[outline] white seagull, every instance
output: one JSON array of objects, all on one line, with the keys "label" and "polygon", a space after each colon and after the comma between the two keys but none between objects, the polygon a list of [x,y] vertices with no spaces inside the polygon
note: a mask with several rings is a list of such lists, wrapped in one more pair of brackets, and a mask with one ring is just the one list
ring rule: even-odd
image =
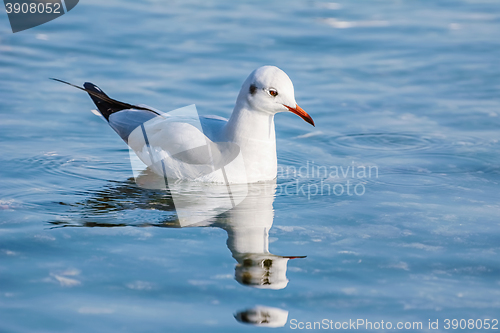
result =
[{"label": "white seagull", "polygon": [[68,84],[88,92],[101,114],[143,162],[156,173],[169,179],[219,183],[250,183],[273,180],[277,177],[277,162],[274,117],[278,112],[290,111],[314,126],[314,121],[295,101],[293,84],[285,72],[274,66],[263,66],[253,71],[244,82],[237,98],[230,120],[216,116],[203,116],[196,119],[185,117],[186,113],[180,112],[163,113],[150,107],[132,105],[109,98],[98,86],[87,82],[82,88],[58,79],[53,79]]}]

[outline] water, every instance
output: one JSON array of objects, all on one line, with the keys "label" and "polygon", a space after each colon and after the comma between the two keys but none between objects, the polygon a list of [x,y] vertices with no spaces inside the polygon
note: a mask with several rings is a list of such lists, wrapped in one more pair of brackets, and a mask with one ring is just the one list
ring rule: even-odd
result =
[{"label": "water", "polygon": [[[422,322],[426,332],[429,321],[439,320],[439,331],[445,331],[445,319],[500,319],[499,218],[500,145],[499,58],[500,5],[495,1],[377,1],[332,3],[308,1],[211,2],[99,1],[87,0],[56,21],[13,35],[4,15],[0,25],[0,136],[1,144],[0,237],[0,332],[158,332],[231,332],[263,329],[240,321],[263,321],[290,330],[295,322],[367,320],[374,322]],[[171,196],[159,190],[145,190],[134,184],[126,146],[103,121],[88,111],[95,107],[84,93],[47,79],[52,76],[75,83],[94,82],[115,98],[132,103],[144,103],[165,111],[195,103],[201,114],[229,115],[241,83],[254,68],[269,63],[284,69],[294,81],[297,102],[316,120],[316,129],[289,113],[276,116],[280,178],[266,195],[250,196],[246,205],[212,219],[209,223],[179,229]],[[285,256],[308,256],[289,260]],[[194,203],[193,210],[205,211]],[[269,288],[255,288],[260,282]]]}]

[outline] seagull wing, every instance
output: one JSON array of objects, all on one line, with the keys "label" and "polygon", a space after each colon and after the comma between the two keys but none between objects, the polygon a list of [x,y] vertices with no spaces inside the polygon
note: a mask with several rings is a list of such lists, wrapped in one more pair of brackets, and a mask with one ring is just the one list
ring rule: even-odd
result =
[{"label": "seagull wing", "polygon": [[134,151],[141,161],[153,170],[157,174],[178,179],[194,179],[205,176],[212,178],[211,174],[218,169],[234,160],[239,153],[239,147],[233,144],[218,141],[224,141],[223,127],[227,122],[226,118],[210,116],[198,118],[193,105],[186,107],[185,113],[182,109],[175,110],[178,112],[163,113],[150,107],[129,104],[115,100],[106,95],[101,89],[92,83],[86,82],[83,88],[61,80],[53,79],[87,92],[95,103],[100,113],[117,133]]}]

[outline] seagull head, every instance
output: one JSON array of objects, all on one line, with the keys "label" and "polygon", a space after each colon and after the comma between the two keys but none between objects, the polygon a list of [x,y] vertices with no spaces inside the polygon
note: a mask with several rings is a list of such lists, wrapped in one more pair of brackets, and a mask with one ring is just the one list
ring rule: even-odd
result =
[{"label": "seagull head", "polygon": [[238,97],[238,102],[246,102],[250,109],[259,112],[269,113],[273,115],[280,112],[289,111],[299,116],[304,120],[314,126],[314,120],[296,103],[294,95],[294,88],[292,82],[286,73],[280,69],[274,66],[263,66],[253,71],[244,83]]}]

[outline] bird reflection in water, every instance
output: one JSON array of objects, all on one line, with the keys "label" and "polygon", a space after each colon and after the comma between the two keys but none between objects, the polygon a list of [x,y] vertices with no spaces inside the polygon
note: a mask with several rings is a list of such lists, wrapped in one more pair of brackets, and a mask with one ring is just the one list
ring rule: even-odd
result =
[{"label": "bird reflection in water", "polygon": [[[282,256],[269,253],[269,231],[272,227],[274,215],[273,205],[276,189],[276,181],[232,186],[229,193],[238,204],[226,211],[228,190],[225,185],[221,185],[186,182],[170,184],[167,192],[161,189],[165,180],[145,169],[140,176],[125,183],[113,183],[105,190],[96,192],[84,202],[76,205],[82,218],[80,223],[76,224],[66,221],[55,221],[51,223],[60,227],[73,226],[95,227],[142,226],[152,226],[178,228],[185,227],[216,227],[224,229],[228,233],[227,245],[237,263],[235,267],[235,280],[243,285],[263,289],[284,289],[289,282],[286,276],[288,261],[302,256]],[[281,327],[286,324],[288,312],[281,309],[259,306],[236,313],[235,318],[240,322],[260,326]],[[161,211],[168,213],[166,218],[158,222],[136,223],[119,223],[95,222],[111,212],[136,208]],[[183,210],[182,221],[177,215],[176,210]]]},{"label": "bird reflection in water", "polygon": [[287,321],[288,315],[288,311],[282,309],[262,306],[256,306],[256,307],[242,311],[238,312],[235,317],[239,322],[256,326],[271,327],[281,327],[285,326]]}]

